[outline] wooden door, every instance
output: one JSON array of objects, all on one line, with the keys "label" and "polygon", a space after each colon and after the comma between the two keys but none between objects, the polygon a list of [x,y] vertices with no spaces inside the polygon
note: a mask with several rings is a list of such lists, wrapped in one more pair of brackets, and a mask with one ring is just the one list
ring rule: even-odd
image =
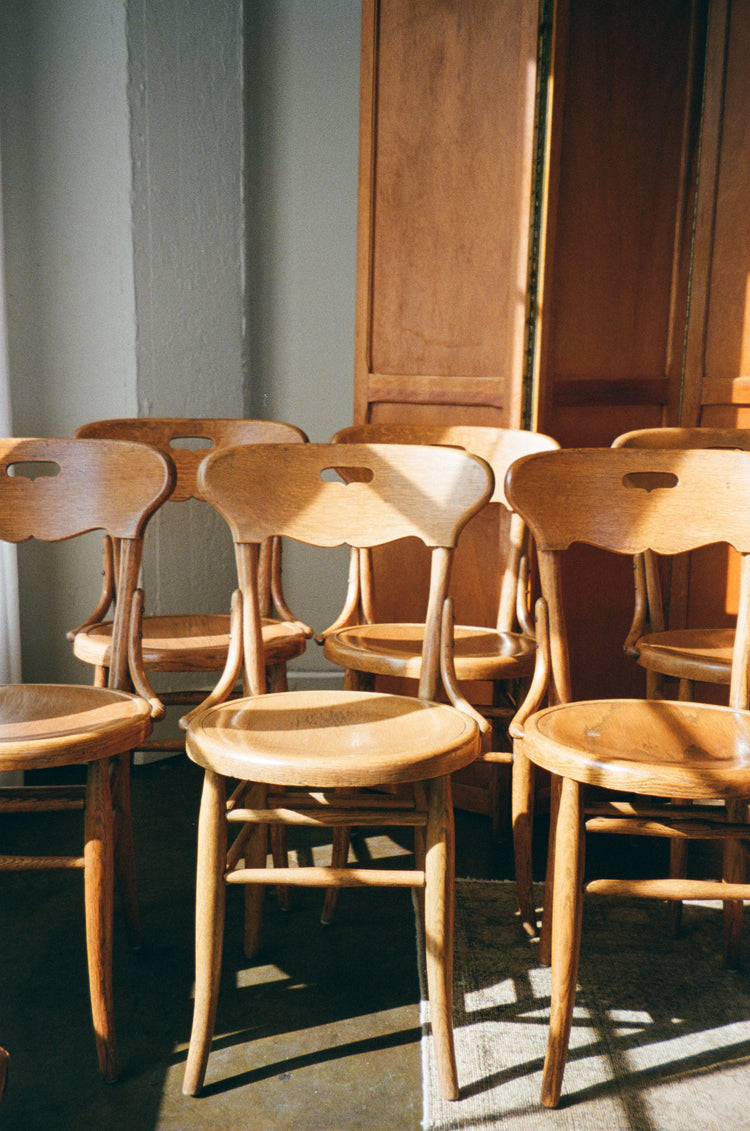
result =
[{"label": "wooden door", "polygon": [[[750,0],[586,0],[363,0],[362,82],[354,420],[447,420],[539,428],[566,446],[609,445],[617,434],[632,428],[681,423],[750,425],[749,335],[745,336],[750,225],[746,204],[750,162],[747,120],[750,109]],[[596,553],[582,551],[573,569],[570,614],[575,691],[582,694],[641,693],[641,671],[620,653],[631,611],[629,564],[609,575]],[[456,581],[461,619],[486,624],[496,596],[478,574],[480,555],[496,554],[503,538],[496,517],[482,516],[466,534]],[[715,584],[732,567],[713,561],[683,577],[673,602],[687,616],[709,597],[709,612],[732,616],[732,585]],[[421,574],[406,550],[396,563],[378,563],[383,616],[398,616],[409,604]]]},{"label": "wooden door", "polygon": [[[533,172],[538,15],[538,0],[364,0],[363,12],[354,421],[448,422],[520,427],[523,419],[528,340],[528,271]],[[463,534],[454,573],[457,618],[464,623],[495,624],[508,515],[495,505],[475,518]],[[397,554],[374,556],[376,612],[381,619],[413,619],[425,598],[426,561],[415,546],[401,545]],[[459,803],[483,809],[484,771],[471,771],[458,792]]]},{"label": "wooden door", "polygon": [[[591,0],[559,0],[556,6],[549,131],[548,205],[543,234],[545,245],[538,345],[537,426],[567,447],[608,446],[617,435],[630,429],[678,423],[683,399],[684,346],[690,282],[697,159],[699,151],[707,4],[670,0],[622,3]],[[641,694],[645,686],[641,670],[621,654],[632,611],[631,566],[586,548],[577,548],[568,579],[568,621],[575,695]]]}]

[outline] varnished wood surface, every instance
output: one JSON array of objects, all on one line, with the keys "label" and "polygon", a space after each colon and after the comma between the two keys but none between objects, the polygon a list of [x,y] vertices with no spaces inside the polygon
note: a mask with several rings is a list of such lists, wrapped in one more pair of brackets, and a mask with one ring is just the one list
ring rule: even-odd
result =
[{"label": "varnished wood surface", "polygon": [[[454,545],[461,527],[484,506],[492,490],[493,477],[483,460],[468,458],[464,452],[438,448],[421,450],[413,445],[347,445],[346,465],[368,470],[368,482],[347,482],[323,477],[342,463],[341,450],[329,445],[308,444],[298,448],[274,444],[272,458],[261,446],[225,449],[208,456],[199,470],[198,480],[205,498],[227,517],[236,542],[259,542],[283,529],[287,537],[329,548],[346,544],[369,547],[403,537],[418,537],[429,547]],[[247,496],[250,484],[255,494],[255,504],[240,511],[231,501]],[[281,498],[276,484],[281,480],[287,488]],[[392,493],[398,500],[398,506],[391,502]]]},{"label": "varnished wood surface", "polygon": [[290,443],[307,441],[304,432],[294,425],[273,421],[225,418],[129,417],[90,422],[77,428],[75,435],[80,438],[115,439],[146,443],[165,453],[174,463],[176,474],[175,486],[170,498],[173,503],[197,497],[196,475],[198,467],[209,451],[232,444],[281,442]]},{"label": "varnished wood surface", "polygon": [[35,769],[88,762],[133,748],[151,732],[150,708],[145,700],[124,692],[82,685],[22,684],[0,686],[0,771]]},{"label": "varnished wood surface", "polygon": [[[326,656],[347,669],[408,678],[419,678],[424,626],[412,624],[376,624],[341,629],[326,639]],[[490,681],[521,678],[530,675],[534,668],[535,641],[519,633],[500,633],[493,629],[477,626],[456,626],[454,660],[456,676],[461,681]]]},{"label": "varnished wood surface", "polygon": [[750,713],[708,704],[673,702],[661,700],[596,700],[551,707],[534,715],[524,726],[524,752],[537,763],[553,773],[590,784],[648,795],[698,799],[750,796]]},{"label": "varnished wood surface", "polygon": [[725,684],[730,683],[732,655],[735,634],[733,629],[697,629],[669,630],[655,634],[646,634],[637,640],[638,662],[644,667],[670,677],[710,683]]},{"label": "varnished wood surface", "polygon": [[[79,427],[76,437],[138,441],[166,454],[175,467],[176,477],[169,500],[174,503],[202,499],[196,471],[208,452],[233,444],[277,443],[302,444],[308,440],[301,428],[282,422],[233,418],[132,417],[95,421]],[[157,617],[148,615],[142,619],[142,659],[144,670],[177,673],[214,672],[223,669],[229,648],[229,616],[174,611]],[[285,680],[285,663],[303,653],[311,631],[307,626],[292,620],[281,591],[281,548],[269,546],[262,584],[266,661],[277,680]],[[105,555],[105,576],[102,596],[97,609],[79,629],[69,634],[76,657],[96,667],[96,681],[105,679],[111,656],[111,622],[105,620],[115,589],[114,579],[107,575],[107,559]],[[166,750],[182,749],[180,741],[157,734],[147,748]],[[191,701],[191,692],[177,686],[165,692],[165,700],[185,705]]]},{"label": "varnished wood surface", "polygon": [[[721,450],[677,451],[642,451],[630,448],[612,449],[572,449],[524,458],[509,470],[505,490],[534,533],[538,549],[558,551],[580,541],[631,556],[649,549],[664,554],[677,554],[716,540],[717,528],[723,532],[724,539],[737,548],[750,545],[750,509],[743,503],[750,488],[750,453]],[[552,489],[554,502],[542,519],[534,500]]]},{"label": "varnished wood surface", "polygon": [[[208,456],[199,473],[203,494],[227,519],[235,541],[240,590],[233,607],[243,629],[232,636],[242,644],[245,684],[252,696],[200,708],[187,726],[187,754],[206,769],[199,825],[195,1007],[183,1091],[194,1096],[203,1084],[214,1025],[220,972],[226,882],[246,882],[245,947],[250,956],[259,950],[263,883],[294,883],[295,876],[271,839],[273,867],[268,867],[268,828],[315,819],[320,789],[332,789],[325,803],[340,810],[345,826],[329,817],[334,837],[331,871],[314,868],[306,882],[337,888],[351,882],[404,883],[391,869],[346,873],[348,843],[343,827],[369,822],[363,788],[411,785],[407,806],[393,804],[397,823],[415,826],[415,869],[405,880],[416,887],[425,925],[428,993],[440,1090],[448,1100],[459,1096],[452,1026],[452,948],[454,884],[453,814],[450,773],[477,758],[481,745],[477,719],[456,707],[436,702],[448,641],[442,621],[453,549],[465,522],[485,505],[493,490],[493,474],[487,463],[459,449],[406,445],[329,445],[234,447]],[[431,548],[431,575],[417,697],[355,691],[266,694],[257,582],[259,544],[277,534],[320,546],[370,547],[401,537],[418,537]],[[316,791],[312,808],[284,792],[280,800],[269,796],[269,785],[307,787]],[[227,825],[235,813],[240,829],[227,852]],[[356,469],[356,477],[334,479],[331,472],[343,466]],[[240,779],[227,809],[225,778]],[[383,821],[386,810],[375,804],[375,821]]]},{"label": "varnished wood surface", "polygon": [[[684,620],[692,613],[693,621],[716,606],[722,610],[722,622],[736,602],[736,570],[728,559],[726,547],[713,546],[699,556],[673,563],[669,591],[662,594],[658,565],[647,557],[645,576],[636,571],[636,589],[640,588],[645,621],[638,626],[637,619],[632,630],[635,635],[650,624],[651,630],[633,640],[633,648],[642,667],[659,674],[693,682],[727,684],[730,680],[734,632],[729,626],[684,628]],[[671,427],[667,428],[635,430],[616,438],[612,446],[654,449],[711,449],[750,450],[750,428]],[[669,608],[671,626],[664,626],[663,606]]]},{"label": "varnished wood surface", "polygon": [[190,759],[230,777],[282,785],[357,786],[362,787],[416,781],[452,772],[471,762],[477,755],[477,731],[474,722],[451,707],[405,696],[360,692],[302,691],[237,700],[209,710],[199,717],[188,732],[186,747]]},{"label": "varnished wood surface", "polygon": [[[115,538],[132,539],[140,537],[148,517],[159,502],[166,498],[174,483],[173,467],[159,457],[155,459],[148,457],[143,446],[125,443],[112,448],[106,443],[48,439],[23,438],[0,440],[0,471],[3,505],[0,511],[0,538],[14,543],[33,538],[46,541],[62,540],[89,530],[104,529]],[[31,468],[31,477],[21,470],[24,464]]]},{"label": "varnished wood surface", "polygon": [[[511,468],[506,483],[507,494],[533,529],[538,548],[543,599],[538,604],[540,625],[545,626],[549,609],[549,642],[531,695],[513,723],[515,761],[520,769],[514,795],[522,821],[531,820],[534,765],[552,773],[553,801],[542,951],[552,959],[551,1019],[541,1096],[544,1106],[556,1106],[560,1099],[574,1006],[580,946],[582,896],[584,888],[584,785],[648,798],[649,813],[641,815],[638,803],[599,805],[591,826],[611,832],[637,835],[668,835],[673,819],[681,840],[709,836],[710,809],[656,807],[658,799],[723,800],[714,817],[723,848],[718,880],[687,879],[683,871],[658,881],[598,880],[591,890],[672,900],[715,898],[724,891],[725,960],[732,965],[739,960],[743,899],[750,899],[750,885],[746,884],[744,838],[733,834],[747,829],[747,806],[750,795],[750,712],[747,708],[750,649],[750,516],[742,501],[750,484],[750,452],[733,450],[649,450],[624,447],[555,453],[554,466],[546,455],[530,457]],[[654,551],[676,555],[707,543],[730,541],[740,553],[740,609],[732,656],[730,708],[683,701],[610,698],[571,702],[571,687],[562,598],[561,551],[580,540],[627,555]]]},{"label": "varnished wood surface", "polygon": [[[472,613],[479,618],[455,626],[455,674],[462,683],[478,682],[468,693],[475,703],[498,700],[504,693],[503,682],[525,679],[533,670],[534,644],[528,633],[528,620],[519,623],[519,607],[524,610],[526,595],[519,590],[519,573],[523,556],[527,553],[525,525],[511,513],[504,491],[505,472],[516,459],[531,452],[556,450],[557,442],[548,436],[523,430],[456,424],[373,423],[344,428],[333,436],[333,443],[389,443],[440,444],[460,447],[484,458],[493,470],[495,484],[490,506],[472,522],[461,538],[452,573],[451,589],[458,610]],[[422,637],[417,624],[392,623],[413,620],[403,605],[406,576],[412,604],[426,584],[414,568],[415,545],[402,542],[373,557],[372,569],[364,570],[360,559],[360,608],[350,616],[360,621],[359,627],[342,627],[325,633],[326,656],[349,670],[396,678],[419,677]],[[504,799],[499,796],[497,772],[474,765],[453,784],[456,804],[490,814],[498,828]],[[499,726],[493,748],[507,745]],[[392,622],[364,625],[364,621]]]},{"label": "varnished wood surface", "polygon": [[[83,867],[86,943],[90,999],[100,1073],[106,1081],[116,1079],[119,1070],[114,1011],[112,973],[114,877],[116,873],[129,939],[136,945],[140,940],[140,919],[137,898],[130,807],[130,751],[150,734],[152,704],[123,690],[139,680],[140,673],[130,669],[128,645],[134,623],[135,596],[145,523],[174,487],[174,466],[162,453],[140,443],[88,440],[23,439],[0,441],[0,538],[17,542],[31,537],[51,542],[99,529],[116,549],[118,594],[113,626],[109,686],[15,684],[0,686],[0,770],[23,771],[88,763],[85,792],[82,854],[7,856],[0,858],[0,870]],[[43,786],[22,797],[23,790],[0,791],[0,808],[28,811],[80,806],[82,792],[76,785],[67,799],[59,787],[47,792]],[[38,598],[62,596],[50,585]],[[118,816],[115,839],[114,808]]]},{"label": "varnished wood surface", "polygon": [[421,400],[441,404],[456,420],[456,405],[477,404],[472,422],[520,425],[526,273],[527,269],[538,7],[536,0],[473,0],[437,5],[421,0],[367,0],[363,7],[359,185],[355,420],[378,419],[379,402],[406,406]]},{"label": "varnished wood surface", "polygon": [[[230,618],[226,614],[196,614],[144,617],[142,639],[143,660],[146,670],[184,672],[221,670],[226,660]],[[263,639],[268,663],[283,662],[303,653],[307,642],[307,633],[297,625],[269,618],[263,618]],[[97,666],[108,667],[111,650],[111,622],[103,622],[75,635],[74,652],[79,659]]]}]

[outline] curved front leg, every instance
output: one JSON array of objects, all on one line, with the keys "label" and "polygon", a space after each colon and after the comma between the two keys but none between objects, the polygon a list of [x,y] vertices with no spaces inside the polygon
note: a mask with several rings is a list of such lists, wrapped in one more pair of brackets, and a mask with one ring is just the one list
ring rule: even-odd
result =
[{"label": "curved front leg", "polygon": [[108,758],[88,764],[84,822],[84,887],[87,954],[92,1015],[96,1039],[100,1073],[107,1082],[115,1080],[119,1071],[115,1031],[112,981],[114,849],[113,817]]},{"label": "curved front leg", "polygon": [[456,1100],[459,1094],[453,1031],[453,959],[455,842],[450,777],[441,777],[428,783],[428,821],[426,831],[425,888],[424,924],[427,980],[432,1033],[441,1095],[448,1100]]},{"label": "curved front leg", "polygon": [[214,1026],[218,998],[223,942],[225,899],[224,873],[226,865],[227,831],[225,779],[210,770],[206,769],[200,810],[198,836],[196,897],[195,998],[192,1029],[183,1085],[183,1094],[196,1096],[203,1084]]},{"label": "curved front leg", "polygon": [[553,883],[553,900],[551,940],[551,1010],[549,1036],[542,1083],[541,1102],[545,1107],[556,1107],[559,1102],[568,1049],[575,997],[580,950],[583,897],[583,821],[582,788],[578,782],[565,778],[561,781],[559,806],[556,825]]}]

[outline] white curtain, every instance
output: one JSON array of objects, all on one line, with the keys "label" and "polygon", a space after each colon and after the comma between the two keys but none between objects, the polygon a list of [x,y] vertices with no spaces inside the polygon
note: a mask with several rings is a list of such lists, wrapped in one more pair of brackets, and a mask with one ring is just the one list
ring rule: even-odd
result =
[{"label": "white curtain", "polygon": [[[4,542],[0,542],[0,683],[16,682],[20,680],[21,669],[17,559],[15,546]],[[2,169],[0,164],[0,436],[12,436],[9,358],[5,294],[5,260],[3,230],[2,185]]]}]

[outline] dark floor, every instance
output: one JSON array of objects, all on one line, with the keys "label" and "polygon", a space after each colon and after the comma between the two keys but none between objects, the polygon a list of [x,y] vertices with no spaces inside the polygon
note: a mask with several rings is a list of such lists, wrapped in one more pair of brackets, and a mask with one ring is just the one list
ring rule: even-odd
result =
[{"label": "dark floor", "polygon": [[[333,926],[319,925],[320,891],[296,889],[292,911],[282,912],[270,892],[265,911],[263,953],[250,963],[242,952],[240,891],[229,890],[222,987],[206,1087],[200,1099],[182,1097],[181,1082],[192,1013],[194,856],[201,773],[183,757],[134,769],[134,797],[140,892],[146,940],[139,952],[128,950],[118,916],[115,940],[115,991],[122,1074],[117,1084],[107,1086],[98,1079],[88,1003],[80,873],[2,874],[2,935],[0,939],[0,1042],[12,1054],[8,1088],[0,1106],[0,1126],[9,1128],[158,1129],[219,1128],[406,1131],[421,1126],[420,1037],[415,932],[410,893],[403,890],[345,890]],[[457,875],[511,879],[512,865],[508,839],[494,840],[488,818],[459,812],[457,824]],[[409,845],[382,836],[359,841],[362,857],[396,854],[409,866]],[[30,836],[30,817],[5,818],[0,853]],[[48,836],[74,836],[72,816],[48,816]],[[537,822],[536,874],[541,875],[546,834],[544,819]],[[500,949],[502,931],[519,929],[512,923],[498,925]]]}]

